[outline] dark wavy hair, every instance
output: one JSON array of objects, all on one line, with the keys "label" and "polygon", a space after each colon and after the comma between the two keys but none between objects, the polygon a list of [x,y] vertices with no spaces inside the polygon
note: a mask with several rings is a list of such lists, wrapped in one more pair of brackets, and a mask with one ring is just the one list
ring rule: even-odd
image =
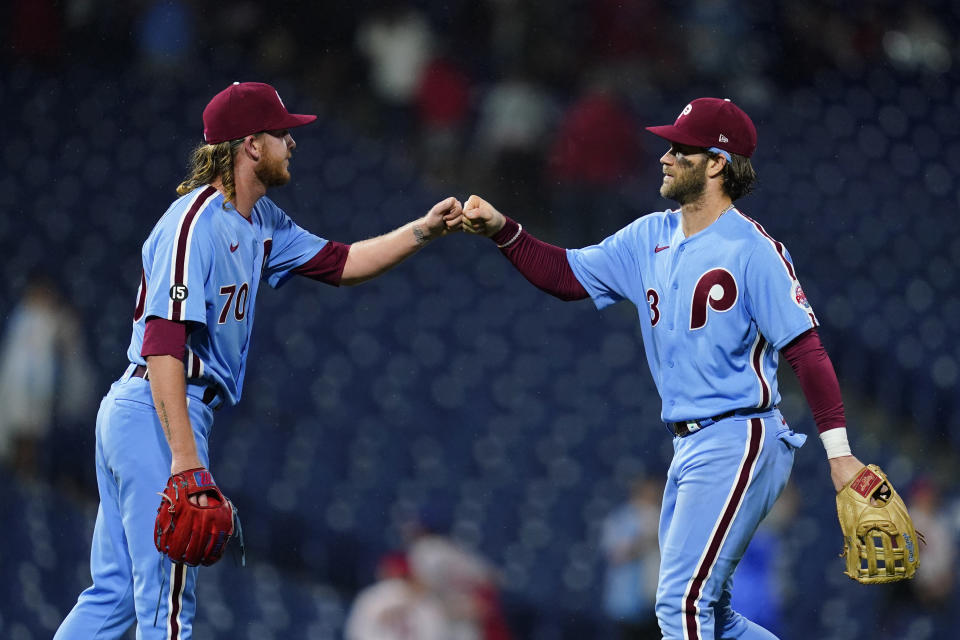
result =
[{"label": "dark wavy hair", "polygon": [[[734,201],[752,192],[757,178],[757,174],[748,157],[735,154],[731,154],[731,160],[726,163],[721,173],[723,179],[722,190]],[[715,158],[718,154],[707,151],[708,156]]]}]

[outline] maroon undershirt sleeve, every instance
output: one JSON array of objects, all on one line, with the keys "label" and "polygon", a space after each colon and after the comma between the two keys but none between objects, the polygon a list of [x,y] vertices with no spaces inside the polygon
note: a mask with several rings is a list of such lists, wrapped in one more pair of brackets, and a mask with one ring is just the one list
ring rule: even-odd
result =
[{"label": "maroon undershirt sleeve", "polygon": [[796,338],[783,348],[781,352],[794,371],[813,414],[819,433],[835,428],[847,426],[839,384],[831,361],[822,344],[816,329],[810,329]]},{"label": "maroon undershirt sleeve", "polygon": [[350,248],[350,245],[329,240],[325,246],[312,258],[304,264],[292,270],[296,274],[335,286],[340,286],[342,275]]},{"label": "maroon undershirt sleeve", "polygon": [[507,216],[505,226],[490,238],[498,245],[509,244],[500,250],[527,280],[543,291],[565,301],[580,300],[590,296],[575,276],[566,256],[566,250],[536,239],[525,231],[521,231],[517,222]]},{"label": "maroon undershirt sleeve", "polygon": [[187,324],[158,317],[151,317],[146,321],[141,353],[143,357],[158,355],[169,355],[179,360],[184,360],[186,353]]}]

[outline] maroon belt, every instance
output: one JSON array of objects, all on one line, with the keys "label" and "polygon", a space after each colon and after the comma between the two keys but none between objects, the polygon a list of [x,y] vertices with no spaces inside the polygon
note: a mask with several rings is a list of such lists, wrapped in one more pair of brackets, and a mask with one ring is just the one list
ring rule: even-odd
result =
[{"label": "maroon belt", "polygon": [[[216,388],[209,384],[204,390],[201,400],[212,409],[219,409],[222,405]],[[144,365],[137,365],[131,375],[138,378],[149,379],[148,374],[148,368]]]}]

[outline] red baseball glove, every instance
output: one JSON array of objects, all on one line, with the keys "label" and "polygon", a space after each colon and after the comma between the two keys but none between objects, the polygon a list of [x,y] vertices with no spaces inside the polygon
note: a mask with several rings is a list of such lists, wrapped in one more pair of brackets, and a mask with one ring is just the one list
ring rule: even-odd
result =
[{"label": "red baseball glove", "polygon": [[[220,559],[234,531],[234,509],[232,503],[220,492],[208,470],[204,468],[197,468],[171,475],[164,490],[160,495],[162,499],[155,522],[155,543],[157,550],[169,557],[172,561],[192,566],[213,564]],[[199,506],[190,502],[189,497],[201,494],[207,494],[207,506]]]}]

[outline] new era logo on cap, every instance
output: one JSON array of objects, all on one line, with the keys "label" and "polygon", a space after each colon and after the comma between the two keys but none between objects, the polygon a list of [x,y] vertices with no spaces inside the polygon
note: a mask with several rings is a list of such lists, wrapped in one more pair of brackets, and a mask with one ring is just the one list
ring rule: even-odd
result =
[{"label": "new era logo on cap", "polygon": [[698,98],[684,107],[673,125],[646,127],[648,131],[671,142],[707,148],[716,147],[734,154],[750,157],[757,146],[757,134],[754,124],[747,114],[728,99],[708,98]]},{"label": "new era logo on cap", "polygon": [[236,82],[214,96],[203,111],[204,139],[209,145],[242,138],[246,136],[265,131],[294,128],[315,121],[317,115],[293,114],[288,112],[276,89],[267,84],[254,82]]}]

